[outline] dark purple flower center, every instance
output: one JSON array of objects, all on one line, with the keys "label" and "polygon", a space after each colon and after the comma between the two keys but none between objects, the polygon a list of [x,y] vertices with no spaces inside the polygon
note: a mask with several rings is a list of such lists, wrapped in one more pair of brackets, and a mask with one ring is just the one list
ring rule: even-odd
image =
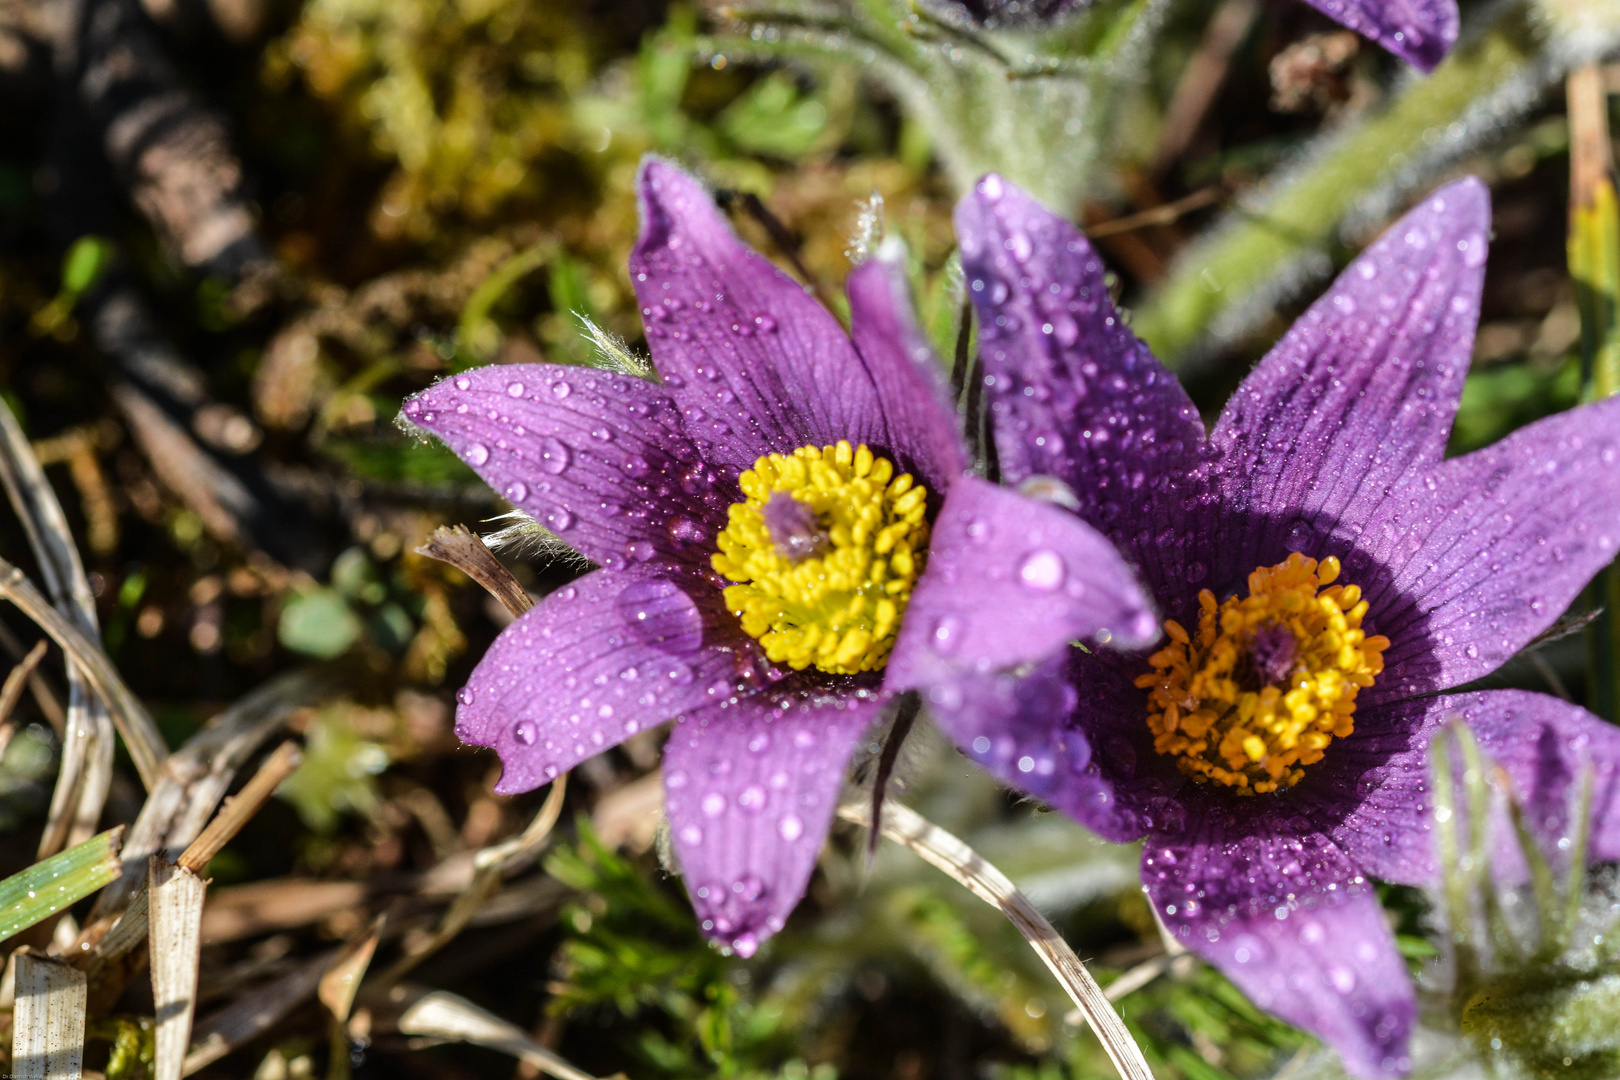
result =
[{"label": "dark purple flower center", "polygon": [[810,557],[822,555],[828,547],[829,537],[812,508],[784,491],[774,491],[760,512],[769,535],[778,552],[790,561],[796,563]]},{"label": "dark purple flower center", "polygon": [[1293,666],[1297,650],[1296,639],[1287,628],[1279,624],[1270,624],[1257,629],[1250,640],[1249,657],[1252,672],[1257,682],[1262,685],[1283,686]]}]

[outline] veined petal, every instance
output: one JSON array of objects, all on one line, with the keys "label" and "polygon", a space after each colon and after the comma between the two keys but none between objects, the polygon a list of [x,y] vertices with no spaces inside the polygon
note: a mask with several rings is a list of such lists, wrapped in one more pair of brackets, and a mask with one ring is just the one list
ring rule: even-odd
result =
[{"label": "veined petal", "polygon": [[797,283],[737,239],[698,181],[668,162],[652,157],[643,164],[640,182],[642,229],[629,264],[654,360],[685,419],[688,431],[708,459],[742,472],[766,452],[788,453],[804,445],[831,445],[840,440],[884,445],[884,418],[872,378],[836,320]]},{"label": "veined petal", "polygon": [[741,681],[756,680],[764,660],[720,603],[720,592],[696,577],[596,571],[550,594],[499,635],[459,695],[455,731],[464,743],[495,748],[505,767],[495,792],[508,795],[540,786],[581,761],[679,713],[732,696]]},{"label": "veined petal", "polygon": [[1494,445],[1442,464],[1415,485],[1403,512],[1376,526],[1389,536],[1393,577],[1386,595],[1367,594],[1376,631],[1391,638],[1384,675],[1362,694],[1369,701],[1409,696],[1460,685],[1496,669],[1554,622],[1593,575],[1620,551],[1620,397],[1554,415],[1518,431]]},{"label": "veined petal", "polygon": [[717,530],[724,528],[726,507],[739,498],[733,476],[720,477],[703,461],[682,428],[674,403],[662,388],[642,380],[585,368],[546,364],[484,366],[444,380],[406,401],[403,416],[440,438],[498,492],[592,560],[608,568],[621,568],[662,556],[706,566]]},{"label": "veined petal", "polygon": [[1106,538],[1066,510],[975,478],[963,478],[950,491],[933,529],[927,569],[914,590],[886,676],[886,685],[898,689],[916,688],[961,669],[987,672],[1062,654],[1075,639],[1090,639],[1104,629],[1118,648],[1133,648],[1150,643],[1159,632],[1149,604],[1126,564]]},{"label": "veined petal", "polygon": [[1039,475],[1055,476],[1074,490],[1082,518],[1109,536],[1139,568],[1154,593],[1169,606],[1188,589],[1188,514],[1183,504],[1199,490],[1205,438],[1200,416],[1180,385],[1130,332],[1110,298],[1101,262],[1080,232],[1013,185],[992,174],[959,203],[955,216],[965,275],[980,318],[980,355],[1003,477],[1012,485]]},{"label": "veined petal", "polygon": [[1241,815],[1234,826],[1213,799],[1205,804],[1183,836],[1150,835],[1144,848],[1143,881],[1168,930],[1177,940],[1218,967],[1257,1005],[1312,1033],[1336,1049],[1350,1073],[1366,1079],[1402,1075],[1411,1068],[1407,1046],[1416,1011],[1414,991],[1373,888],[1338,847],[1302,820],[1280,813]]},{"label": "veined petal", "polygon": [[1459,27],[1459,15],[1456,0],[1306,0],[1314,7],[1343,25],[1377,42],[1392,53],[1425,72],[1431,71],[1444,57],[1456,40]]},{"label": "veined petal", "polygon": [[903,268],[890,251],[880,248],[878,253],[851,273],[845,285],[850,303],[851,339],[876,384],[887,427],[887,444],[899,457],[902,468],[914,470],[931,491],[943,492],[965,471],[967,460],[956,411],[950,401],[937,357],[917,324]]},{"label": "veined petal", "polygon": [[747,955],[782,926],[804,892],[826,837],[852,750],[885,701],[873,691],[817,694],[799,689],[811,681],[794,677],[765,692],[693,713],[677,724],[664,748],[666,811],[683,878],[706,935]]},{"label": "veined petal", "polygon": [[1310,767],[1307,778],[1284,796],[1321,832],[1331,838],[1359,869],[1374,878],[1401,884],[1427,887],[1439,880],[1432,828],[1432,797],[1428,751],[1430,742],[1448,717],[1446,698],[1425,698],[1357,709],[1352,735],[1332,742],[1321,761]]},{"label": "veined petal", "polygon": [[[1417,477],[1441,461],[1470,361],[1490,225],[1489,192],[1471,177],[1442,189],[1391,227],[1341,274],[1327,293],[1300,318],[1233,395],[1210,438],[1220,454],[1220,483],[1226,515],[1240,515],[1251,524],[1218,545],[1219,581],[1280,560],[1290,549],[1320,557],[1311,540],[1342,522],[1365,523],[1385,515],[1405,498]],[[1382,535],[1370,529],[1356,541],[1377,559]]]},{"label": "veined petal", "polygon": [[1577,706],[1542,694],[1505,690],[1470,693],[1433,699],[1435,711],[1464,719],[1476,735],[1485,754],[1508,774],[1514,794],[1524,808],[1527,823],[1555,861],[1573,834],[1583,774],[1590,769],[1593,782],[1588,856],[1589,862],[1620,860],[1620,729]]}]

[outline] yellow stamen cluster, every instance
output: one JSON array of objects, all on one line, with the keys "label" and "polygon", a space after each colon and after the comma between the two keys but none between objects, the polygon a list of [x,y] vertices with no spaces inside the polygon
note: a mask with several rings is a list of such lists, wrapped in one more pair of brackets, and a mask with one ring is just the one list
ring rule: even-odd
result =
[{"label": "yellow stamen cluster", "polygon": [[[749,635],[759,640],[770,660],[799,670],[811,665],[831,674],[851,674],[881,667],[887,660],[927,548],[926,489],[863,446],[841,441],[836,446],[800,448],[790,455],[768,454],[738,478],[747,500],[730,506],[728,526],[719,534],[712,567],[735,584],[724,589],[725,602]],[[817,554],[795,559],[774,543],[764,516],[765,504],[780,491],[807,507],[826,537]]]},{"label": "yellow stamen cluster", "polygon": [[[1149,723],[1158,753],[1176,755],[1179,768],[1201,782],[1216,781],[1244,794],[1265,793],[1292,786],[1304,776],[1303,768],[1321,759],[1332,740],[1352,734],[1356,694],[1380,675],[1388,638],[1365,635],[1360,626],[1368,607],[1357,585],[1333,585],[1341,570],[1336,557],[1317,561],[1294,552],[1281,564],[1256,569],[1248,577],[1249,594],[1218,604],[1210,590],[1202,590],[1196,641],[1174,620],[1163,624],[1171,642],[1149,659],[1154,670],[1138,678],[1136,685],[1149,691]],[[1287,674],[1263,672],[1266,658],[1256,652],[1257,644],[1287,658]]]}]

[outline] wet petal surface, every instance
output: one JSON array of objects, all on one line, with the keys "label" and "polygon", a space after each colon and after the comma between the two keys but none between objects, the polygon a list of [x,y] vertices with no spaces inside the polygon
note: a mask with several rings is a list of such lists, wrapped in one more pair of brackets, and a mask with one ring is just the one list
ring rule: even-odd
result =
[{"label": "wet petal surface", "polygon": [[1343,25],[1377,42],[1391,52],[1426,72],[1432,70],[1444,57],[1458,37],[1459,15],[1455,0],[1307,0],[1311,5]]},{"label": "wet petal surface", "polygon": [[455,730],[462,742],[496,749],[505,767],[496,793],[511,794],[536,788],[587,758],[673,716],[763,684],[765,668],[753,641],[742,635],[714,589],[695,577],[597,571],[553,592],[500,634],[458,696]]},{"label": "wet petal surface", "polygon": [[716,531],[724,525],[726,507],[739,498],[734,476],[722,476],[706,464],[684,432],[674,403],[662,388],[639,379],[585,368],[540,363],[483,367],[443,380],[404,403],[404,418],[438,436],[496,491],[594,562],[615,570],[659,559],[706,567]]},{"label": "wet petal surface", "polygon": [[692,713],[677,723],[664,750],[666,809],[674,845],[688,891],[706,935],[746,956],[781,927],[803,894],[828,831],[851,752],[884,703],[882,694],[849,688],[842,694],[806,689],[814,680],[798,678],[765,692]]}]

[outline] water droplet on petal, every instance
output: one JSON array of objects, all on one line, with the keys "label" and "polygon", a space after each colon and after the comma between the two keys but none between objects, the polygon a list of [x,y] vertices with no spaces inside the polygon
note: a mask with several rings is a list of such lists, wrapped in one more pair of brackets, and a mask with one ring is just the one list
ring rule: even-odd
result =
[{"label": "water droplet on petal", "polygon": [[555,508],[546,514],[545,523],[552,531],[560,533],[571,527],[574,522],[574,516],[564,508]]},{"label": "water droplet on petal", "polygon": [[531,746],[536,742],[538,735],[538,729],[534,722],[527,720],[521,720],[514,725],[513,732],[513,738],[522,745]]},{"label": "water droplet on petal", "polygon": [[528,489],[526,484],[521,481],[514,481],[506,488],[506,496],[510,502],[516,504],[520,503],[526,499],[528,495]]},{"label": "water droplet on petal", "polygon": [[1018,572],[1020,580],[1026,587],[1036,591],[1047,592],[1059,588],[1066,579],[1066,568],[1062,557],[1055,551],[1048,549],[1041,549],[1026,556],[1019,565]]},{"label": "water droplet on petal", "polygon": [[803,822],[795,815],[789,814],[780,821],[778,828],[779,835],[785,840],[790,842],[795,841],[803,835],[804,829]]},{"label": "water droplet on petal", "polygon": [[725,796],[717,792],[711,792],[703,797],[700,804],[702,811],[707,817],[715,818],[724,813],[727,803]]},{"label": "water droplet on petal", "polygon": [[489,460],[490,454],[489,448],[481,443],[472,443],[467,448],[465,455],[466,460],[475,467],[482,466]]},{"label": "water droplet on petal", "polygon": [[547,436],[538,441],[540,452],[540,466],[544,471],[553,475],[559,475],[567,469],[570,462],[570,453],[567,445],[555,438]]},{"label": "water droplet on petal", "polygon": [[521,382],[514,381],[507,386],[506,391],[509,397],[518,398],[523,396],[525,388]]}]

